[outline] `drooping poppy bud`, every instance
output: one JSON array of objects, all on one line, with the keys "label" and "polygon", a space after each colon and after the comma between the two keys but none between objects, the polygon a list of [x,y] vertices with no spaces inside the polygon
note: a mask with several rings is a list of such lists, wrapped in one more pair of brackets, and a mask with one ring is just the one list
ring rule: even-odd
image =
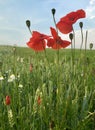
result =
[{"label": "drooping poppy bud", "polygon": [[26,20],[26,24],[29,29],[31,25],[30,20]]},{"label": "drooping poppy bud", "polygon": [[83,22],[80,22],[79,25],[82,30],[83,27]]},{"label": "drooping poppy bud", "polygon": [[11,101],[11,100],[10,96],[7,95],[5,99],[5,103],[6,105],[10,105]]},{"label": "drooping poppy bud", "polygon": [[52,8],[54,9],[51,10],[53,15],[55,15],[56,9]]}]

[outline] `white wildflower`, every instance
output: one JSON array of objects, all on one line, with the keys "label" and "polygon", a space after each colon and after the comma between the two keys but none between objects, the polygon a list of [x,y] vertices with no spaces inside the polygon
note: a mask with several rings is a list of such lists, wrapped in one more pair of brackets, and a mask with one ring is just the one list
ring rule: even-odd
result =
[{"label": "white wildflower", "polygon": [[21,58],[20,60],[22,64],[24,60],[24,59],[25,58]]},{"label": "white wildflower", "polygon": [[20,83],[18,87],[20,88],[23,88],[23,85],[21,84]]},{"label": "white wildflower", "polygon": [[20,59],[20,57],[17,57],[17,61],[21,60]]},{"label": "white wildflower", "polygon": [[11,75],[10,76],[8,80],[8,82],[13,82],[15,79],[15,75],[13,74]]},{"label": "white wildflower", "polygon": [[0,81],[4,80],[4,77],[2,76],[0,76]]}]

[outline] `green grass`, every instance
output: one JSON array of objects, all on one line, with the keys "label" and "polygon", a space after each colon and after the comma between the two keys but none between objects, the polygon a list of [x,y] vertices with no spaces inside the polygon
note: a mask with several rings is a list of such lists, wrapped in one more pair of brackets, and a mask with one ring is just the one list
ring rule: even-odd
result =
[{"label": "green grass", "polygon": [[[16,47],[14,51],[12,46],[0,46],[0,77],[3,77],[3,80],[0,80],[0,130],[94,130],[95,128],[95,51],[93,50],[79,50],[63,49],[59,51],[60,52],[47,48],[45,52],[36,53],[28,48],[20,47]],[[10,105],[5,105],[5,99],[6,95],[8,95],[11,97],[11,101]],[[30,72],[30,66],[31,62],[33,64],[33,68]],[[14,79],[9,76],[14,75],[15,77]],[[40,103],[38,103],[38,97],[40,97]]]}]

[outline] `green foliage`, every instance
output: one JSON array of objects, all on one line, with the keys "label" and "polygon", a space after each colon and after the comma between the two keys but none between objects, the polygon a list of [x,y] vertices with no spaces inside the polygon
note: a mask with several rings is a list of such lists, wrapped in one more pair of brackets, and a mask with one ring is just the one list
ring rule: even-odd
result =
[{"label": "green foliage", "polygon": [[[28,48],[17,47],[15,48],[8,46],[6,47],[0,46],[0,130],[50,130],[48,129],[57,130],[95,130],[95,55],[95,50],[80,50],[75,50],[73,59],[72,57],[70,49],[63,49],[58,52],[54,50],[48,49],[44,52],[39,53],[35,52]],[[6,106],[5,99],[6,95],[10,95],[11,99],[11,104]],[[32,69],[30,72],[30,63],[34,64]]]}]

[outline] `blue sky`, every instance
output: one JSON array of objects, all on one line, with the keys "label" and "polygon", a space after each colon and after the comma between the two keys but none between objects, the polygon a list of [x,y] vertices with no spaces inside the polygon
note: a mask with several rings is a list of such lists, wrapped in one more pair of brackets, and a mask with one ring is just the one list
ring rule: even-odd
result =
[{"label": "blue sky", "polygon": [[[83,21],[84,23],[84,30],[89,30],[90,34],[89,40],[92,40],[89,42],[94,42],[95,40],[95,35],[94,37],[95,31],[95,0],[0,0],[0,44],[4,44],[13,45],[15,44],[19,46],[26,46],[26,42],[30,39],[31,36],[26,26],[25,22],[28,18],[31,22],[31,29],[34,30],[38,31],[45,34],[50,34],[50,26],[52,26],[54,27],[53,19],[52,18],[51,9],[54,8],[56,9],[56,14],[55,16],[57,21],[62,17],[68,13],[72,11],[75,11],[79,9],[83,9],[86,11],[86,15],[87,15],[85,19],[82,19],[78,21],[77,22],[74,26],[77,31],[79,29],[78,25],[79,21]],[[66,38],[68,36],[62,36]],[[92,33],[92,37],[91,35]]]}]

